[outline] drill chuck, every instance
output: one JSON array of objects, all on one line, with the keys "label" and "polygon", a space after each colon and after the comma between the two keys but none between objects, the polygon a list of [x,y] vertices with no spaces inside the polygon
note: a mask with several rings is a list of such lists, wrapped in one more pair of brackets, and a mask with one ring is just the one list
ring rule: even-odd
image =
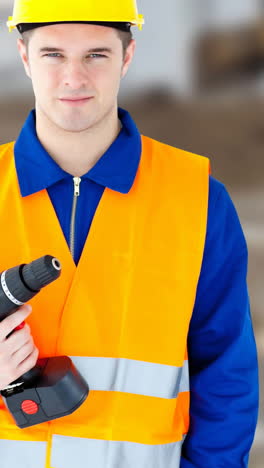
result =
[{"label": "drill chuck", "polygon": [[59,260],[49,255],[46,255],[28,264],[23,264],[9,269],[1,274],[0,301],[0,321],[1,321],[16,310],[19,307],[31,299],[44,287],[59,277],[61,272],[61,266]]}]

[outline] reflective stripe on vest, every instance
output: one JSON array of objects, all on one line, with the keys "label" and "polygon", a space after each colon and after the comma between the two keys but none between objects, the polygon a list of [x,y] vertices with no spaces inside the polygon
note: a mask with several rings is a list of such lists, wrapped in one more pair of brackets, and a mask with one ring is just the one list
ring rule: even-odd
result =
[{"label": "reflective stripe on vest", "polygon": [[6,440],[0,439],[0,468],[45,468],[46,452],[47,443],[43,442],[10,440]]},{"label": "reflective stripe on vest", "polygon": [[[121,468],[174,468],[179,466],[183,440],[175,443],[158,445],[148,445],[125,442],[85,439],[81,438],[59,436],[54,435],[52,439],[52,451],[51,466],[55,468],[72,468],[76,467],[95,468],[104,468],[108,467]],[[42,442],[36,442],[5,440],[0,440],[1,468],[45,468],[46,448],[46,443]]]},{"label": "reflective stripe on vest", "polygon": [[75,357],[71,356],[73,362],[89,384],[90,390],[103,391],[113,391],[130,393],[161,398],[176,398],[180,392],[189,392],[189,380],[188,361],[185,362],[183,367],[176,367],[165,365],[124,359],[104,358]]},{"label": "reflective stripe on vest", "polygon": [[52,451],[51,466],[55,468],[72,468],[76,467],[95,468],[104,468],[108,467],[119,468],[177,468],[180,464],[181,450],[183,441],[169,444],[151,445],[147,445],[128,442],[93,440],[89,440],[80,438],[66,437],[54,435],[52,443]]}]

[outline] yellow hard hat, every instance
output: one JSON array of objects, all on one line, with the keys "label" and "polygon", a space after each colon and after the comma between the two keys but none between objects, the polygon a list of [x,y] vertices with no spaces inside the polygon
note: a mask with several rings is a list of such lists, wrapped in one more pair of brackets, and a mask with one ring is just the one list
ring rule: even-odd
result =
[{"label": "yellow hard hat", "polygon": [[96,21],[105,22],[123,22],[130,23],[137,26],[141,30],[144,23],[144,19],[143,15],[138,14],[137,4],[136,0],[46,0],[15,0],[13,14],[13,16],[8,18],[7,25],[10,32],[18,25],[22,23],[39,23],[66,22]]}]

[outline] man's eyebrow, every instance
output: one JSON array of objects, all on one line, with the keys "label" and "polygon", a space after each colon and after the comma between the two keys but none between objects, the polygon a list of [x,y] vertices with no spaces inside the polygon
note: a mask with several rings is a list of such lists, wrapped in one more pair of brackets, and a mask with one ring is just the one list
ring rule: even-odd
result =
[{"label": "man's eyebrow", "polygon": [[[111,54],[113,52],[111,48],[105,47],[99,47],[97,48],[92,48],[86,51],[86,53],[102,53],[104,52],[109,53]],[[65,52],[65,50],[63,49],[58,48],[54,47],[44,47],[39,50],[40,53],[45,52]]]}]

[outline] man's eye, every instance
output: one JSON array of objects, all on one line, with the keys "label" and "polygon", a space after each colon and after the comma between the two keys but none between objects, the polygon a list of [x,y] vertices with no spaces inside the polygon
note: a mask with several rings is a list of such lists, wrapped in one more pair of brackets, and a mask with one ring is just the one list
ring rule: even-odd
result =
[{"label": "man's eye", "polygon": [[62,55],[59,53],[50,53],[43,55],[46,57],[56,57],[54,58],[59,57]]},{"label": "man's eye", "polygon": [[106,56],[102,54],[94,53],[91,54],[87,57],[90,58],[105,58]]}]

